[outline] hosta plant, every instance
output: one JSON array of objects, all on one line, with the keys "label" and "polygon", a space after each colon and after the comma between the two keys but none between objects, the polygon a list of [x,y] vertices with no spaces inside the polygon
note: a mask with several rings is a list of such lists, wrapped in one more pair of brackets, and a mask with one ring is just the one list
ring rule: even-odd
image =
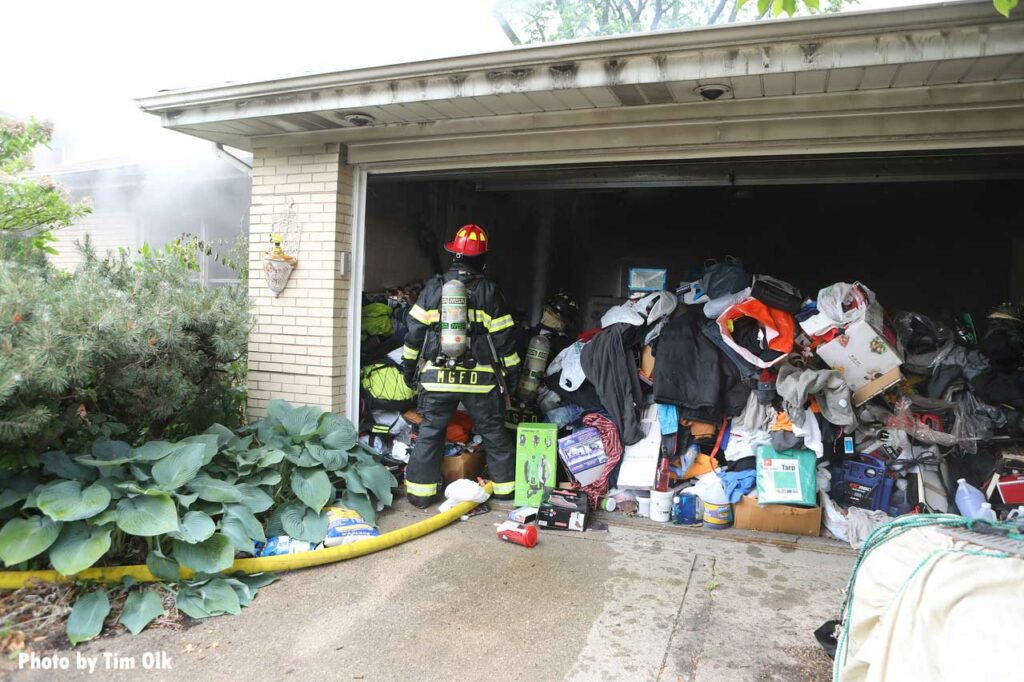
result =
[{"label": "hosta plant", "polygon": [[[359,441],[356,430],[346,417],[277,400],[268,405],[268,416],[237,432],[216,424],[204,433],[175,442],[151,441],[137,447],[110,439],[97,440],[86,453],[47,452],[39,456],[39,466],[16,473],[0,473],[0,558],[6,567],[31,568],[50,567],[69,577],[95,565],[112,565],[142,560],[161,581],[181,581],[181,566],[197,574],[176,593],[179,609],[195,617],[234,612],[247,601],[245,590],[220,574],[230,569],[237,555],[251,555],[268,536],[286,535],[316,544],[324,539],[329,524],[324,507],[333,502],[357,511],[368,521],[375,522],[377,507],[391,505],[394,478],[380,462],[380,455]],[[96,595],[88,609],[99,614],[102,599]],[[237,601],[227,593],[238,593]]]}]

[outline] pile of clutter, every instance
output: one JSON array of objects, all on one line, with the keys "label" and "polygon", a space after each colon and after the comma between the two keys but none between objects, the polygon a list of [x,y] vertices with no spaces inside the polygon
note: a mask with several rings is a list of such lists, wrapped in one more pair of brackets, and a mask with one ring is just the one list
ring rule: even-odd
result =
[{"label": "pile of clutter", "polygon": [[[1024,396],[1024,306],[1004,304],[990,314],[980,338],[966,313],[935,320],[919,313],[888,311],[864,283],[832,283],[808,298],[789,283],[767,275],[750,275],[739,260],[708,261],[699,277],[668,292],[664,286],[666,270],[644,269],[643,290],[604,311],[599,327],[573,334],[558,352],[525,352],[524,376],[536,379],[517,392],[509,428],[516,428],[516,509],[511,520],[555,528],[582,530],[595,509],[649,517],[654,521],[817,535],[822,531],[858,547],[873,528],[894,517],[915,512],[948,512],[993,519],[1024,503],[1024,438],[1019,439]],[[363,437],[391,458],[398,474],[415,437],[414,397],[401,380],[396,349],[392,361],[371,359],[363,369],[371,416]],[[484,460],[467,415],[459,414],[449,430],[444,482],[478,476]],[[403,307],[390,297],[391,334],[400,329]]]}]

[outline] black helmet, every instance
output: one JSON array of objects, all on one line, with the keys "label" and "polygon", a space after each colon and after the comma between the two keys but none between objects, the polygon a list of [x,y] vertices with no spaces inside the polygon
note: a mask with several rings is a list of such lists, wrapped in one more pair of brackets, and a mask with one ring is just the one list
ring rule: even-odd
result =
[{"label": "black helmet", "polygon": [[551,308],[562,317],[570,323],[574,321],[578,317],[579,309],[576,299],[564,291],[560,291],[551,296],[545,301],[545,305]]}]

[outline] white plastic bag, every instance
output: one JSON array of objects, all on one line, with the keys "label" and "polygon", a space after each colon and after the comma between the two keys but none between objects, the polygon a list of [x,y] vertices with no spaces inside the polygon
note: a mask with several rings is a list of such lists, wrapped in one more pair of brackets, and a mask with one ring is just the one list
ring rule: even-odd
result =
[{"label": "white plastic bag", "polygon": [[446,501],[440,505],[439,512],[446,512],[461,503],[470,501],[480,503],[487,501],[489,494],[478,484],[468,479],[459,479],[448,485],[445,490]]},{"label": "white plastic bag", "polygon": [[858,282],[852,284],[840,282],[823,288],[818,292],[817,305],[819,312],[838,325],[846,325],[864,319],[867,310],[876,300],[875,294],[866,286]]}]

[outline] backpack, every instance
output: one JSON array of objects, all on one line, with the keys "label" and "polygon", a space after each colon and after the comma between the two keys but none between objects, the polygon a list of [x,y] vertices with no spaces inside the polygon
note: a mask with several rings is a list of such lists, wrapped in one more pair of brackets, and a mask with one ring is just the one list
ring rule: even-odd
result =
[{"label": "backpack", "polygon": [[370,406],[371,410],[393,410],[404,411],[414,406],[416,402],[416,392],[406,385],[401,368],[391,361],[374,363],[363,367],[360,373],[362,387],[369,397]]}]

